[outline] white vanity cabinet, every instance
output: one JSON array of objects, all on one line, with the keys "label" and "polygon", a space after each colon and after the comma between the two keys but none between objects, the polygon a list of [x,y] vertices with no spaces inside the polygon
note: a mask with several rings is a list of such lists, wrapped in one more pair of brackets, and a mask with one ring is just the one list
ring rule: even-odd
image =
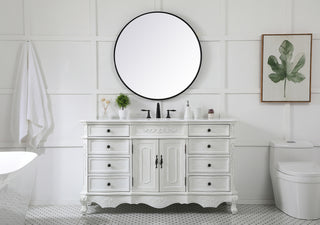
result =
[{"label": "white vanity cabinet", "polygon": [[154,139],[149,140],[145,139],[137,139],[133,141],[133,149],[132,153],[133,161],[133,176],[132,174],[133,182],[132,191],[137,192],[141,192],[145,191],[152,192],[185,192],[185,149],[186,147],[185,140],[175,139],[154,140]]},{"label": "white vanity cabinet", "polygon": [[115,207],[123,203],[137,204],[144,203],[157,208],[161,208],[176,203],[197,203],[205,207],[215,207],[224,202],[231,203],[231,213],[236,213],[237,193],[234,186],[232,156],[234,137],[234,130],[235,120],[197,120],[191,121],[158,119],[160,120],[113,120],[81,121],[84,126],[83,146],[85,155],[84,170],[84,185],[81,194],[82,213],[86,213],[88,204],[95,203],[103,207]]}]

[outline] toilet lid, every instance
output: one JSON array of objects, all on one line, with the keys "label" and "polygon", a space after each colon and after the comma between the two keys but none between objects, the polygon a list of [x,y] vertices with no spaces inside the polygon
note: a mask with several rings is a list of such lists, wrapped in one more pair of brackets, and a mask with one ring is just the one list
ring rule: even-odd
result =
[{"label": "toilet lid", "polygon": [[320,165],[314,162],[279,162],[278,165],[278,170],[289,175],[298,176],[320,176]]}]

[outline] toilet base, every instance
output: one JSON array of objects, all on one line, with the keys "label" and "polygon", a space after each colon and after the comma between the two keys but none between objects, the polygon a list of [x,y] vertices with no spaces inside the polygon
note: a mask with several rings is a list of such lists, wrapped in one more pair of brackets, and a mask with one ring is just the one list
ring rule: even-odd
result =
[{"label": "toilet base", "polygon": [[272,178],[273,188],[275,196],[275,201],[277,208],[284,212],[290,216],[300,219],[306,219],[311,220],[320,218],[320,177],[298,177],[292,176],[276,171],[275,177]]}]

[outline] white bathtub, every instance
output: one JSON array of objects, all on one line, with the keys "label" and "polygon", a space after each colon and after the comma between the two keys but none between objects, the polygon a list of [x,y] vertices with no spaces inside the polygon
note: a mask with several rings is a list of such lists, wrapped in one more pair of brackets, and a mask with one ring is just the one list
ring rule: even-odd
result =
[{"label": "white bathtub", "polygon": [[30,202],[35,176],[35,159],[38,154],[30,152],[10,151],[5,152],[0,152],[0,225],[19,225],[25,223],[25,216]]}]

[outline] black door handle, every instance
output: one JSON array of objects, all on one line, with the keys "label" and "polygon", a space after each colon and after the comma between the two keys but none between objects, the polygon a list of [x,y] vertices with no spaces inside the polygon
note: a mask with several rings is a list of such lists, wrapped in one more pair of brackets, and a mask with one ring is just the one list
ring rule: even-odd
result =
[{"label": "black door handle", "polygon": [[156,155],[155,164],[155,168],[157,168],[158,162],[158,155]]},{"label": "black door handle", "polygon": [[163,159],[161,154],[160,159],[160,168],[162,168],[163,163]]}]

